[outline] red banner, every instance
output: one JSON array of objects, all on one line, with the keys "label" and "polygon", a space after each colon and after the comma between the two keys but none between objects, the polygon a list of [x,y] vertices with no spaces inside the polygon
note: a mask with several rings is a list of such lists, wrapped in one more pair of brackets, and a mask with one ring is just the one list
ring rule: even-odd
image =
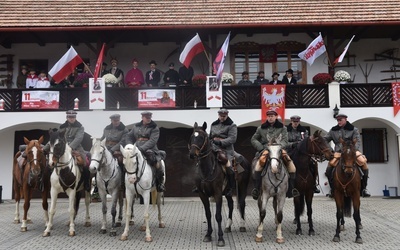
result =
[{"label": "red banner", "polygon": [[265,122],[267,117],[266,116],[266,112],[271,109],[277,112],[278,114],[278,118],[280,118],[282,122],[283,123],[284,123],[285,115],[285,95],[286,85],[282,84],[284,85],[261,85],[261,111],[262,113],[261,118],[262,122]]},{"label": "red banner", "polygon": [[400,109],[400,82],[395,82],[393,83],[392,84],[393,102],[393,107],[394,115],[395,117],[397,113]]}]

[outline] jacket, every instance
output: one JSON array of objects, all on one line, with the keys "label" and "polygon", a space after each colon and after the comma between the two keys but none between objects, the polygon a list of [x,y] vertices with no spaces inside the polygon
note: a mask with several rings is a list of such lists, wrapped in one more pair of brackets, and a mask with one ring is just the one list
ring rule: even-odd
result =
[{"label": "jacket", "polygon": [[125,141],[125,137],[129,131],[128,130],[125,125],[121,122],[117,127],[115,127],[111,124],[105,127],[103,131],[103,135],[100,140],[106,139],[106,147],[109,151],[113,152],[121,150],[120,149],[121,142]]},{"label": "jacket", "polygon": [[324,139],[328,142],[333,141],[335,145],[334,150],[336,152],[341,152],[342,146],[339,140],[341,138],[346,141],[356,139],[357,141],[355,145],[355,149],[360,152],[361,143],[360,138],[360,134],[358,128],[354,127],[351,123],[347,121],[345,125],[342,128],[337,125],[331,128],[331,129],[324,137]]},{"label": "jacket", "polygon": [[[309,136],[307,129],[299,124],[297,128],[293,128],[292,124],[290,124],[287,126],[288,138],[288,148],[291,148],[292,146],[292,145],[296,144],[304,139],[304,138]],[[303,135],[300,133],[304,133]]]},{"label": "jacket", "polygon": [[212,144],[213,150],[216,151],[220,149],[226,151],[229,160],[232,160],[234,155],[234,143],[236,142],[237,138],[237,125],[228,117],[224,122],[220,122],[220,120],[218,120],[214,121],[211,125],[210,132],[210,139],[215,140],[219,140],[222,144],[220,145]]},{"label": "jacket", "polygon": [[146,125],[144,125],[142,121],[135,124],[134,125],[132,129],[126,136],[126,141],[125,139],[126,144],[132,144],[136,143],[136,145],[142,152],[146,152],[147,150],[151,150],[155,152],[158,152],[157,142],[158,142],[160,131],[156,123],[153,121]]},{"label": "jacket", "polygon": [[282,148],[285,148],[288,144],[288,133],[286,128],[282,123],[277,120],[276,120],[274,124],[271,124],[267,121],[257,128],[255,134],[252,136],[251,141],[252,146],[259,152],[260,151],[264,150],[270,142],[270,140],[274,138],[278,140],[276,141],[281,144]]}]

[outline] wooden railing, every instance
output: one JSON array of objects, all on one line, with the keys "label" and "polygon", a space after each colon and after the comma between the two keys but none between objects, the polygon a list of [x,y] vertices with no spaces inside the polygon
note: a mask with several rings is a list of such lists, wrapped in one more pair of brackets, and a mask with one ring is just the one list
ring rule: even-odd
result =
[{"label": "wooden railing", "polygon": [[[392,95],[391,84],[380,83],[378,84],[349,84],[340,86],[341,107],[392,106]],[[329,107],[329,94],[328,85],[291,85],[286,87],[286,108],[324,108]],[[261,107],[260,86],[223,86],[223,106],[230,109],[256,109]],[[107,110],[116,110],[118,101],[120,110],[138,110],[138,89],[134,88],[107,88],[105,105]],[[176,108],[163,108],[166,109],[193,109],[195,100],[197,103],[197,109],[206,109],[206,94],[205,87],[176,87]],[[58,110],[63,111],[73,109],[75,97],[80,100],[79,105],[79,110],[89,110],[89,93],[87,88],[72,88],[68,89],[51,89],[51,90],[60,92],[60,104]],[[22,93],[22,89],[0,89],[0,99],[4,99],[4,108],[6,112],[33,111],[46,111],[44,110],[26,110],[21,108]]]}]

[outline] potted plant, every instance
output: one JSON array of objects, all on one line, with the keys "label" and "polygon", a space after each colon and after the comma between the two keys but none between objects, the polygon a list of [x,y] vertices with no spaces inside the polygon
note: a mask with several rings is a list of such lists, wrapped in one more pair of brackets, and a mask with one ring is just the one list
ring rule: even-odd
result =
[{"label": "potted plant", "polygon": [[222,75],[222,77],[221,81],[223,86],[226,86],[233,85],[233,78],[232,74],[225,72],[223,72]]},{"label": "potted plant", "polygon": [[192,80],[193,87],[194,86],[196,86],[201,87],[206,85],[207,80],[207,76],[204,74],[200,74],[195,76],[194,76]]},{"label": "potted plant", "polygon": [[106,87],[113,87],[117,86],[118,80],[113,74],[109,73],[103,76],[105,83]]},{"label": "potted plant", "polygon": [[331,83],[333,79],[332,78],[330,74],[328,73],[319,73],[315,75],[312,79],[313,83],[317,85],[321,85]]},{"label": "potted plant", "polygon": [[334,76],[334,80],[338,82],[343,84],[344,83],[349,83],[347,82],[351,81],[351,77],[349,73],[343,70],[340,70],[336,72]]}]

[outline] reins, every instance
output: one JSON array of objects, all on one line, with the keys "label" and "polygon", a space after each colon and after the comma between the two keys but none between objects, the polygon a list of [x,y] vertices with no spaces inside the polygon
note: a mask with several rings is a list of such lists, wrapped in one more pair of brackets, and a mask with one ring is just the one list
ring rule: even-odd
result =
[{"label": "reins", "polygon": [[[143,163],[142,161],[141,171],[139,171],[139,159],[138,155],[140,152],[129,157],[130,159],[135,158],[136,158],[136,170],[132,172],[127,170],[126,165],[125,163],[124,167],[126,172],[127,173],[131,175],[135,174],[137,177],[137,179],[135,183],[135,188],[136,190],[136,185],[139,185],[140,188],[144,190],[148,190],[152,188],[153,184],[153,180],[149,188],[144,188],[140,185],[139,181],[140,183],[141,178],[144,174],[144,173],[147,163],[145,158],[142,154]],[[136,191],[138,194],[137,190]]]},{"label": "reins", "polygon": [[[190,147],[194,147],[197,148],[199,153],[195,155],[196,161],[197,161],[196,166],[197,169],[201,168],[200,165],[202,159],[204,159],[209,156],[212,151],[212,147],[210,146],[210,142],[208,137],[206,133],[203,131],[196,131],[203,134],[205,139],[204,140],[201,147],[193,143],[190,145],[189,149],[190,151]],[[212,167],[211,171],[208,176],[204,177],[202,171],[198,171],[199,173],[200,180],[203,182],[210,182],[214,181],[217,177],[218,176],[216,173],[215,161],[211,163]],[[208,148],[204,147],[208,146]]]}]

